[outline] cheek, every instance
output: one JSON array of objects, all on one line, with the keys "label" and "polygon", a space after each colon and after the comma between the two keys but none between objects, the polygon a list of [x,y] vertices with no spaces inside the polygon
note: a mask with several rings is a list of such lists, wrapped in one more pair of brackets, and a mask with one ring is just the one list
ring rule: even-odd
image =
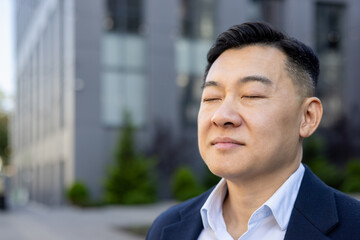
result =
[{"label": "cheek", "polygon": [[201,145],[201,143],[203,143],[207,130],[206,132],[207,127],[208,129],[209,121],[210,121],[208,116],[209,115],[200,108],[198,115],[197,123],[198,127],[197,126],[198,132],[198,142],[200,147]]},{"label": "cheek", "polygon": [[204,117],[204,113],[202,107],[200,107],[197,118],[198,127],[200,127],[203,121]]},{"label": "cheek", "polygon": [[282,138],[286,138],[293,135],[297,130],[298,121],[296,112],[289,108],[267,108],[253,114],[253,118],[248,120],[249,128],[252,128],[256,133],[256,134],[264,140],[268,140],[272,138],[274,139],[278,137]]},{"label": "cheek", "polygon": [[208,126],[211,122],[211,113],[202,107],[200,107],[197,120],[198,128],[199,131],[204,128],[207,128]]}]

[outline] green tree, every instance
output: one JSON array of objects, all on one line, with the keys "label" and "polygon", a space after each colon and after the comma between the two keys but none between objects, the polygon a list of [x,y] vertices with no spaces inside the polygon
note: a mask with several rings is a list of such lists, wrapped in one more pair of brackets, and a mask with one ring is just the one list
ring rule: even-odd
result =
[{"label": "green tree", "polygon": [[356,158],[354,158],[349,160],[346,166],[345,171],[345,179],[341,187],[341,190],[348,193],[359,193],[360,191],[360,160]]},{"label": "green tree", "polygon": [[5,113],[1,113],[0,111],[0,157],[2,158],[4,166],[5,164],[6,166],[9,162],[9,150],[8,131],[8,117]]},{"label": "green tree", "polygon": [[189,167],[184,166],[179,168],[178,168],[175,173],[172,180],[172,190],[174,195],[177,200],[184,201],[188,199],[196,196],[202,193],[205,189],[198,183],[194,174]]},{"label": "green tree", "polygon": [[9,121],[8,116],[5,111],[3,105],[3,103],[6,98],[5,94],[0,90],[0,156],[3,160],[3,164],[6,165],[9,163],[9,154],[10,154],[8,131]]},{"label": "green tree", "polygon": [[132,124],[130,116],[126,114],[124,127],[123,128],[118,141],[115,152],[115,161],[113,165],[109,167],[107,177],[105,180],[105,202],[112,204],[134,204],[155,202],[156,198],[156,187],[154,179],[152,175],[154,162],[152,158],[147,158],[136,152],[134,146],[134,135],[135,129]]},{"label": "green tree", "polygon": [[328,185],[337,189],[340,187],[344,179],[342,172],[337,166],[331,163],[325,154],[325,140],[316,134],[306,139],[305,138],[304,147],[304,153],[303,162],[308,165],[313,172],[323,181]]}]

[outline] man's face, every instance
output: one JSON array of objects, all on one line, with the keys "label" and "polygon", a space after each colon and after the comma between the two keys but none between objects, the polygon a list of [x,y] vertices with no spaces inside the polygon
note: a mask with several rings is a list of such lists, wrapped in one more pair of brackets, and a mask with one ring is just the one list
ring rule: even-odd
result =
[{"label": "man's face", "polygon": [[301,116],[303,112],[302,105],[294,84],[285,69],[286,56],[282,52],[275,48],[267,46],[258,46],[254,45],[238,49],[230,49],[221,54],[211,67],[206,78],[198,118],[198,142],[201,155],[205,162],[213,173],[224,178],[238,180],[251,179],[276,173],[294,166],[301,160],[301,142],[299,134]]}]

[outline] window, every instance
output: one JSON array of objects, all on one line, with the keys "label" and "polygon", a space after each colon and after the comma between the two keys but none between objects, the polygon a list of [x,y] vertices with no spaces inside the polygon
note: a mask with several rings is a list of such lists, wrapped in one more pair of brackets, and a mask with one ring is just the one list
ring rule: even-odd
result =
[{"label": "window", "polygon": [[145,44],[144,39],[141,35],[142,13],[142,0],[107,0],[107,15],[105,23],[105,30],[102,41],[102,87],[101,93],[102,101],[102,118],[105,125],[115,127],[120,126],[123,121],[123,116],[126,111],[130,113],[135,125],[143,125],[145,121],[145,104],[146,100],[145,81],[145,65],[144,61],[145,57]]},{"label": "window", "polygon": [[142,7],[143,5],[142,0],[107,0],[107,16],[105,22],[105,26],[106,30],[111,31],[123,32],[128,33],[140,33],[142,25],[143,19]]},{"label": "window", "polygon": [[134,122],[134,124],[138,126],[143,124],[143,120],[145,117],[144,94],[145,96],[144,78],[143,74],[137,73],[123,73],[116,71],[109,71],[103,74],[102,94],[103,98],[103,106],[104,106],[102,115],[103,117],[103,121],[109,126],[117,126],[123,121],[122,116],[124,113],[124,111],[129,111]]},{"label": "window", "polygon": [[203,76],[206,64],[206,56],[207,52],[210,48],[215,37],[215,26],[216,15],[215,13],[217,0],[181,0],[181,21],[180,37],[176,43],[176,57],[177,79],[177,83],[180,88],[181,94],[181,114],[183,124],[189,126],[196,126],[197,114],[201,96],[201,85],[203,80]]},{"label": "window", "polygon": [[284,4],[284,0],[250,0],[248,6],[247,13],[247,17],[249,21],[263,21],[267,22],[271,24],[275,27],[279,29],[283,29]]},{"label": "window", "polygon": [[181,0],[181,36],[188,38],[199,38],[212,39],[214,35],[214,26],[216,4],[216,0]]},{"label": "window", "polygon": [[343,60],[344,55],[343,50],[344,28],[345,24],[344,19],[345,9],[344,5],[321,3],[317,3],[316,8],[316,48],[321,64],[321,73],[319,77],[318,94],[322,99],[325,111],[322,121],[322,126],[327,127],[333,125],[338,121],[342,113],[341,111],[343,102],[342,89],[343,84],[340,80],[344,79]]}]

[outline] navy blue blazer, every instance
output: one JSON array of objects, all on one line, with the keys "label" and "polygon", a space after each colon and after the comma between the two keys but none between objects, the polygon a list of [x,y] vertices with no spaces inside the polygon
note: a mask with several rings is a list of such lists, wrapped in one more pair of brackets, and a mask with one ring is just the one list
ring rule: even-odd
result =
[{"label": "navy blue blazer", "polygon": [[[360,240],[360,202],[324,184],[319,178],[315,176],[307,166],[305,166],[305,173],[299,191],[289,222],[284,240]],[[170,208],[159,216],[154,222],[149,231],[146,240],[196,240],[200,234],[203,228],[200,212],[201,208],[213,189],[211,189],[197,197]]]}]

